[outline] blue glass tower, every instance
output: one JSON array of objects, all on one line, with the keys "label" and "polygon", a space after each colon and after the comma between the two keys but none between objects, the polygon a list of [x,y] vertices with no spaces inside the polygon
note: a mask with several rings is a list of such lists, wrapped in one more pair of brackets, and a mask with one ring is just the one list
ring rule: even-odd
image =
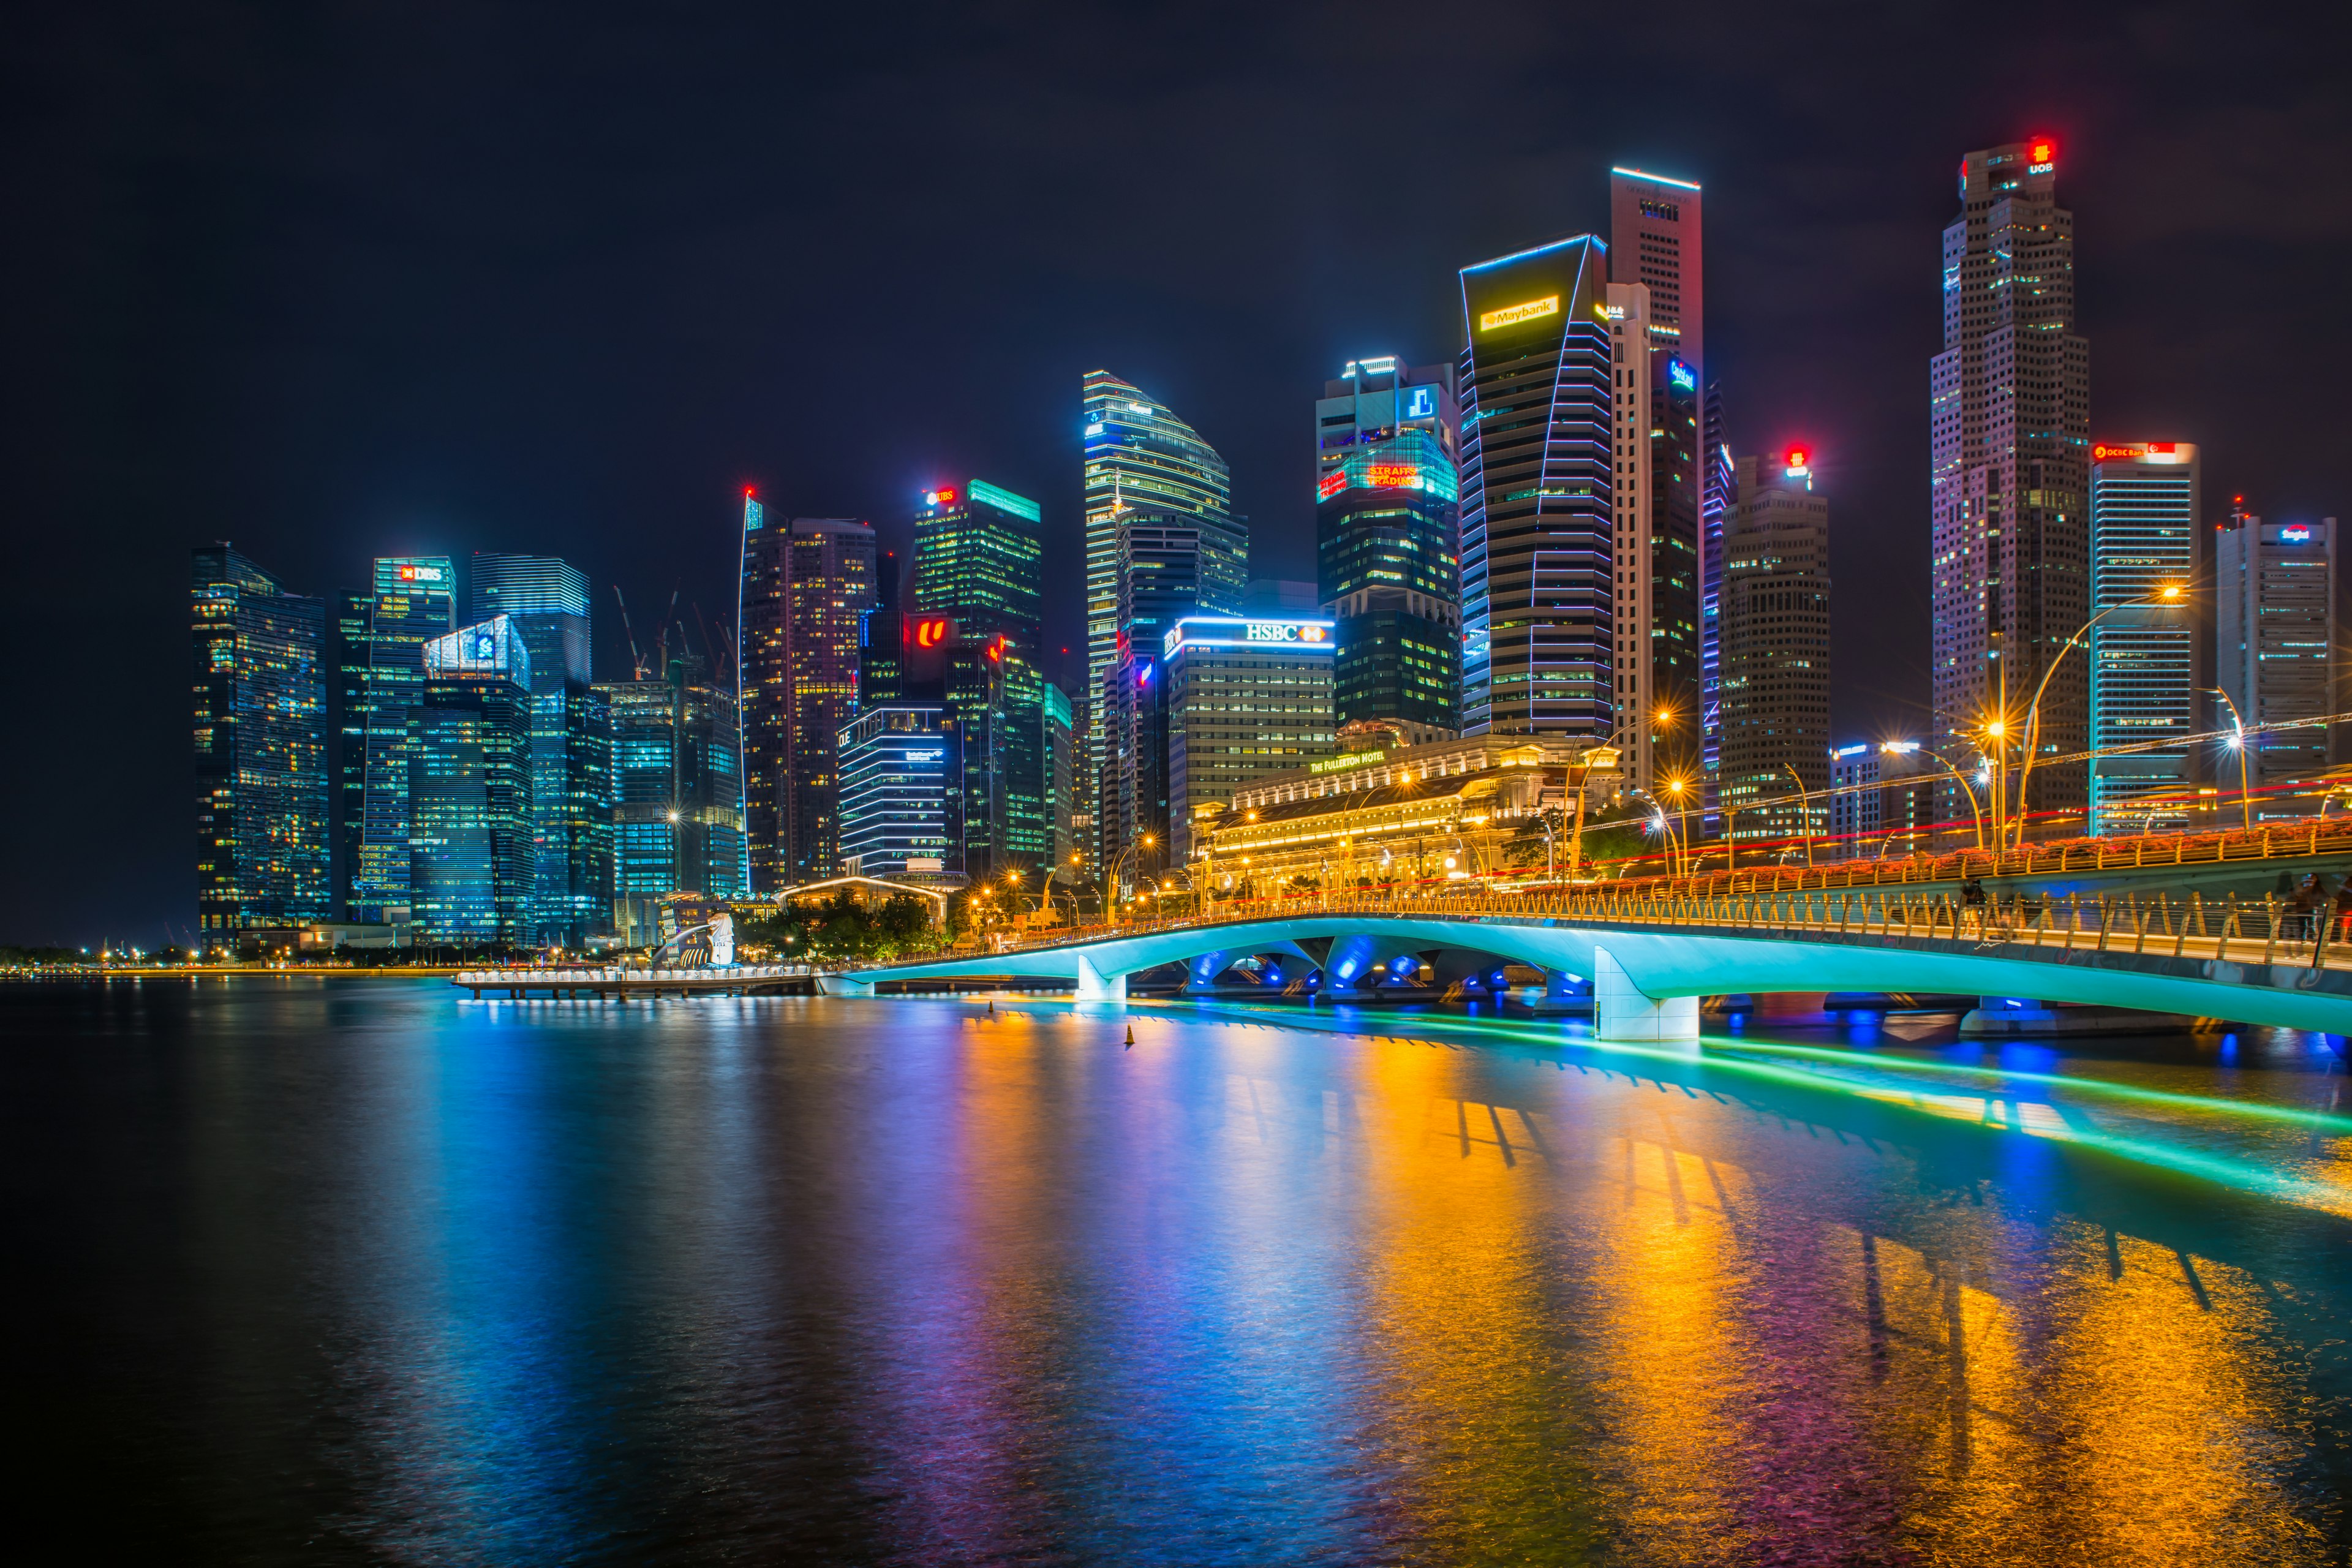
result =
[{"label": "blue glass tower", "polygon": [[207,933],[322,919],[332,914],[326,762],[326,719],[321,664],[325,606],[319,599],[286,594],[275,579],[223,542],[194,551],[191,584],[199,924]]},{"label": "blue glass tower", "polygon": [[478,623],[505,616],[530,656],[534,860],[531,941],[576,949],[610,930],[612,896],[611,708],[592,688],[592,628],[587,580],[583,574],[558,558],[478,552],[471,562],[471,619]]},{"label": "blue glass tower", "polygon": [[502,616],[426,643],[421,647],[425,687],[408,721],[411,915],[421,941],[457,946],[519,945],[530,942],[535,877],[532,800],[530,659],[510,619]]}]

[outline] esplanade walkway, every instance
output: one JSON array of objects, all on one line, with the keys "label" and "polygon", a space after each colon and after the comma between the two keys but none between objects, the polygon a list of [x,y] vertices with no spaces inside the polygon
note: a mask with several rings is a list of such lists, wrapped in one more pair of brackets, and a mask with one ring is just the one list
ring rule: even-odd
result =
[{"label": "esplanade walkway", "polygon": [[2327,911],[2299,908],[2277,891],[2203,893],[2188,872],[2227,873],[2247,886],[2298,883],[2312,871],[2333,883],[2352,870],[2352,818],[2236,834],[2096,841],[1941,857],[1724,871],[1702,878],[1565,886],[1454,880],[1213,904],[1212,911],[1138,920],[935,958],[845,968],[818,976],[826,994],[864,994],[910,983],[999,978],[1067,982],[1080,1000],[1123,1000],[1128,976],[1180,963],[1202,987],[1244,960],[1297,960],[1331,999],[1352,997],[1373,972],[1476,974],[1510,962],[1543,970],[1549,993],[1568,998],[1589,984],[1598,1037],[1629,1041],[1696,1038],[1698,996],[1727,992],[1939,992],[2138,1009],[2352,1035],[2352,939],[2339,939]]}]

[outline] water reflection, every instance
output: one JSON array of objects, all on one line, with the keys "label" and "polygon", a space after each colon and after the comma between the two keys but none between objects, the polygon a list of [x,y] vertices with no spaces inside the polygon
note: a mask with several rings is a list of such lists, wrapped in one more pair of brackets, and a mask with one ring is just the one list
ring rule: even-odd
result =
[{"label": "water reflection", "polygon": [[1952,1047],[1887,1026],[1798,1037],[1759,1024],[1708,1055],[1613,1051],[1517,1021],[1216,1008],[1087,1012],[1045,1002],[801,1001],[470,1005],[397,982],[119,994],[43,990],[5,999],[8,1151],[18,1255],[56,1301],[19,1291],[12,1327],[57,1350],[19,1401],[55,1441],[27,1477],[109,1546],[233,1561],[685,1562],[730,1555],[845,1562],[2312,1563],[2341,1561],[2347,1378],[2340,1328],[2352,1253],[2338,1079],[2295,1037],[2092,1051]]}]

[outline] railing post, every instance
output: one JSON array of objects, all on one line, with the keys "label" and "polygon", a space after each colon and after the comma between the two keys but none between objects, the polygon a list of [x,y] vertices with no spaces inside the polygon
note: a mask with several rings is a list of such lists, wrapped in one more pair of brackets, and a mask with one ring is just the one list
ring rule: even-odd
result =
[{"label": "railing post", "polygon": [[2273,961],[2278,933],[2279,922],[2277,901],[2273,895],[2265,895],[2264,901],[2265,921],[2265,943],[2263,962],[2267,965]]}]

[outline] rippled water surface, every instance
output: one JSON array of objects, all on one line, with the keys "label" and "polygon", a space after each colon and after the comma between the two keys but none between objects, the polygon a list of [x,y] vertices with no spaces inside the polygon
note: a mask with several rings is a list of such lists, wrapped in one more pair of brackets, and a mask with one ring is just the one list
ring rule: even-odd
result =
[{"label": "rippled water surface", "polygon": [[1089,1012],[1036,1000],[704,1001],[643,1006],[460,1002],[430,983],[359,980],[22,987],[0,994],[14,1488],[68,1557],[247,1563],[2342,1563],[2352,1294],[2352,1121],[2339,1119],[2340,1063],[2310,1036],[1959,1050],[1929,1025],[1743,1033],[1693,1055],[1597,1049],[1555,1025],[1371,1012],[1169,1007]]}]

